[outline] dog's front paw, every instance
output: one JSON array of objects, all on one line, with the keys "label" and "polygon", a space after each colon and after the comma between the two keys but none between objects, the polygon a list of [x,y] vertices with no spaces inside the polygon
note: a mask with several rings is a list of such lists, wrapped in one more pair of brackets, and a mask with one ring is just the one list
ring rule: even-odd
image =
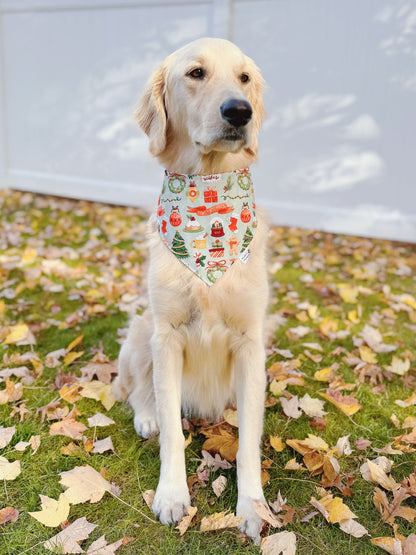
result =
[{"label": "dog's front paw", "polygon": [[134,426],[136,431],[142,438],[147,439],[150,437],[159,433],[158,425],[155,417],[150,413],[144,413],[136,414],[134,418]]},{"label": "dog's front paw", "polygon": [[263,524],[263,520],[257,513],[254,508],[253,502],[253,498],[248,497],[238,498],[236,514],[237,517],[243,517],[243,521],[240,523],[239,527],[240,531],[244,533],[248,536],[255,540],[256,539],[260,540],[260,532],[262,528]]},{"label": "dog's front paw", "polygon": [[160,485],[160,483],[157,489],[152,507],[152,511],[162,524],[178,523],[187,513],[187,509],[191,504],[189,492],[186,484],[181,488],[174,484]]}]

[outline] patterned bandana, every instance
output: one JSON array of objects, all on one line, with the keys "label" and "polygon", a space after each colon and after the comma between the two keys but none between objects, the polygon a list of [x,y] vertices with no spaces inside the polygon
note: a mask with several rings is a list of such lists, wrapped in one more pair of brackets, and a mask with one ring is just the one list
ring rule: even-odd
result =
[{"label": "patterned bandana", "polygon": [[249,256],[248,246],[252,239],[257,225],[254,196],[250,172],[247,168],[227,173],[206,176],[194,175],[183,175],[165,171],[163,186],[157,209],[157,220],[160,236],[170,251],[196,275],[209,285],[213,285],[239,257],[245,264]]}]

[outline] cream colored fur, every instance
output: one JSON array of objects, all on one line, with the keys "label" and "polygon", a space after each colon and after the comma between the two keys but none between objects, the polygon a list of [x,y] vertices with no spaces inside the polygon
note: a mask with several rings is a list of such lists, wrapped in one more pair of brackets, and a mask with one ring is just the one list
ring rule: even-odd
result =
[{"label": "cream colored fur", "polygon": [[[268,291],[265,252],[267,225],[262,210],[257,210],[259,224],[250,246],[250,257],[247,263],[237,261],[214,286],[208,286],[175,257],[162,242],[152,217],[149,223],[148,232],[150,263],[148,276],[149,310],[133,319],[119,358],[119,375],[114,384],[114,392],[119,399],[128,399],[135,413],[134,422],[137,433],[146,438],[160,430],[160,447],[161,465],[160,478],[152,509],[162,523],[177,522],[185,513],[190,501],[186,480],[184,453],[184,438],[181,426],[181,408],[185,413],[210,418],[219,417],[226,405],[237,405],[239,418],[239,448],[237,459],[238,493],[237,515],[244,517],[240,528],[252,537],[258,536],[261,520],[253,508],[252,499],[263,499],[259,447],[262,431],[265,383],[263,330]],[[250,165],[257,155],[257,135],[264,113],[262,98],[263,81],[255,64],[230,42],[218,39],[201,39],[186,46],[173,54],[153,73],[137,111],[138,121],[149,137],[151,151],[168,170],[183,173],[209,174],[231,171]],[[253,107],[253,118],[240,132],[241,138],[231,141],[224,137],[228,128],[219,111],[220,105],[229,98],[248,99]],[[195,68],[204,68],[205,79],[192,79],[188,73]],[[250,77],[246,84],[240,80],[243,73]]]}]

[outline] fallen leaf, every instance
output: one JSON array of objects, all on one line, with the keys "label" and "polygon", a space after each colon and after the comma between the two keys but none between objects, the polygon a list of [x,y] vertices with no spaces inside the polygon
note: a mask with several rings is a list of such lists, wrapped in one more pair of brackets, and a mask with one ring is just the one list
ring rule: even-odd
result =
[{"label": "fallen leaf", "polygon": [[67,446],[62,446],[60,450],[61,454],[68,456],[81,457],[83,453],[85,453],[84,449],[80,446],[75,444],[74,442],[70,442]]},{"label": "fallen leaf", "polygon": [[223,411],[223,417],[227,423],[234,427],[238,428],[238,414],[237,410],[229,408],[228,408]]},{"label": "fallen leaf", "polygon": [[273,449],[277,452],[281,452],[285,447],[286,446],[285,444],[280,437],[276,436],[269,436],[270,445],[271,445]]},{"label": "fallen leaf", "polygon": [[406,358],[407,359],[403,360],[395,356],[393,356],[391,364],[385,368],[388,370],[388,371],[398,375],[403,376],[410,368],[410,360]]},{"label": "fallen leaf", "polygon": [[125,544],[122,539],[119,540],[109,545],[105,539],[105,534],[92,543],[89,547],[86,553],[92,555],[92,554],[97,555],[113,555],[118,548]]},{"label": "fallen leaf", "polygon": [[210,531],[233,527],[237,527],[243,519],[243,517],[236,517],[233,513],[220,512],[219,513],[215,513],[207,517],[202,518],[200,528],[201,531]]},{"label": "fallen leaf", "polygon": [[14,480],[21,472],[20,461],[18,460],[10,462],[4,457],[0,456],[0,480]]},{"label": "fallen leaf", "polygon": [[349,440],[349,435],[342,437],[338,439],[336,446],[336,448],[340,456],[344,455],[348,456],[352,454],[352,449]]},{"label": "fallen leaf", "polygon": [[81,368],[81,372],[82,378],[92,381],[95,375],[99,381],[108,385],[111,384],[113,376],[117,375],[118,369],[117,370],[118,361],[114,360],[110,362],[100,362],[92,359],[87,365]]},{"label": "fallen leaf", "polygon": [[[378,537],[371,540],[372,544],[384,550],[393,555],[403,555],[402,547],[402,543],[399,538],[387,537]],[[411,555],[413,554],[408,554]]]},{"label": "fallen leaf", "polygon": [[51,551],[58,551],[63,554],[74,553],[81,553],[85,551],[80,547],[79,542],[87,539],[89,535],[97,526],[88,522],[85,517],[79,518],[63,530],[51,538],[43,544],[45,548]]},{"label": "fallen leaf", "polygon": [[187,511],[187,515],[182,518],[176,527],[179,531],[181,536],[186,532],[190,525],[197,512],[197,507],[188,506]]},{"label": "fallen leaf", "polygon": [[327,413],[323,410],[324,406],[324,401],[318,400],[320,399],[310,397],[309,394],[305,394],[299,401],[299,408],[304,411],[307,416],[312,417],[324,417]]},{"label": "fallen leaf", "polygon": [[359,348],[360,358],[365,362],[371,364],[376,364],[377,362],[377,356],[369,347],[365,346],[360,346]]},{"label": "fallen leaf", "polygon": [[317,381],[327,382],[331,382],[333,380],[334,376],[334,372],[332,367],[328,367],[323,369],[322,369],[314,373],[314,379]]},{"label": "fallen leaf", "polygon": [[155,495],[155,490],[149,489],[150,490],[145,490],[142,495],[145,502],[148,507],[150,508],[152,507]]},{"label": "fallen leaf", "polygon": [[353,519],[351,519],[340,522],[340,529],[344,532],[356,538],[359,538],[367,534],[368,534],[368,530],[363,526]]},{"label": "fallen leaf", "polygon": [[366,450],[372,443],[372,441],[370,441],[362,437],[359,438],[359,439],[355,441],[355,446],[360,450]]},{"label": "fallen leaf", "polygon": [[116,423],[110,418],[103,414],[99,413],[98,413],[93,416],[89,418],[88,419],[88,426],[91,427],[102,427],[114,424]]},{"label": "fallen leaf", "polygon": [[20,383],[16,383],[11,380],[6,379],[6,388],[0,391],[0,405],[19,400],[23,394],[23,385]]},{"label": "fallen leaf", "polygon": [[9,427],[4,427],[0,426],[0,449],[1,449],[8,445],[12,439],[14,434],[16,430],[15,426]]},{"label": "fallen leaf", "polygon": [[262,540],[261,547],[261,552],[265,555],[296,555],[296,536],[294,532],[282,531],[282,532],[270,535]]},{"label": "fallen leaf", "polygon": [[383,468],[374,461],[374,462],[367,459],[367,462],[361,466],[360,470],[363,478],[367,480],[380,485],[384,488],[391,491],[395,489],[399,486],[392,477],[387,475]]},{"label": "fallen leaf", "polygon": [[328,389],[326,393],[320,393],[320,395],[333,404],[338,408],[345,414],[349,416],[355,414],[362,406],[358,400],[351,396],[344,396],[338,391]]},{"label": "fallen leaf", "polygon": [[69,352],[75,347],[81,343],[84,337],[83,333],[82,335],[80,335],[70,343],[66,349],[67,354]]},{"label": "fallen leaf", "polygon": [[265,500],[253,500],[253,505],[256,512],[261,518],[271,526],[277,528],[281,528],[283,525],[282,519],[273,512]]},{"label": "fallen leaf", "polygon": [[283,411],[286,416],[296,419],[302,415],[302,411],[299,408],[299,401],[296,395],[289,399],[289,400],[284,397],[278,398],[281,403]]},{"label": "fallen leaf", "polygon": [[82,439],[82,432],[88,429],[83,423],[77,421],[73,418],[64,418],[63,420],[53,423],[50,427],[49,431],[49,435],[63,435],[71,438],[72,439]]},{"label": "fallen leaf", "polygon": [[212,488],[216,496],[218,497],[222,494],[226,487],[227,483],[227,479],[225,476],[221,475],[219,477],[212,482]]},{"label": "fallen leaf", "polygon": [[94,441],[93,446],[92,452],[95,453],[102,453],[106,451],[111,451],[115,452],[113,444],[110,436],[109,436],[101,440],[98,440]]},{"label": "fallen leaf", "polygon": [[295,458],[291,459],[286,463],[286,464],[284,468],[286,470],[299,470],[306,471],[307,469],[301,464],[297,462]]},{"label": "fallen leaf", "polygon": [[82,382],[80,394],[84,397],[91,398],[102,402],[106,410],[110,410],[115,403],[115,399],[112,393],[111,385],[103,383],[99,381],[94,381],[90,382]]},{"label": "fallen leaf", "polygon": [[203,432],[208,438],[201,448],[207,451],[212,451],[216,453],[220,453],[220,455],[232,463],[236,458],[238,447],[238,438],[223,428],[204,431]]},{"label": "fallen leaf", "polygon": [[394,521],[397,516],[405,519],[412,524],[416,516],[416,509],[406,506],[402,506],[402,502],[406,499],[410,497],[406,492],[405,488],[400,487],[393,492],[393,502],[389,503],[386,493],[379,488],[375,488],[373,499],[374,503],[384,522],[393,526],[396,525]]},{"label": "fallen leaf", "polygon": [[69,471],[65,471],[60,473],[61,478],[60,483],[66,489],[65,494],[68,501],[73,504],[83,503],[87,501],[94,503],[100,501],[106,491],[111,492],[112,486],[102,475],[89,465],[77,467]]},{"label": "fallen leaf", "polygon": [[72,404],[82,398],[80,394],[79,393],[80,385],[79,383],[75,383],[69,386],[65,385],[59,390],[59,394],[62,399]]},{"label": "fallen leaf", "polygon": [[11,521],[9,522],[14,522],[18,519],[19,513],[19,511],[12,507],[8,506],[1,509],[0,510],[0,524],[2,524]]},{"label": "fallen leaf", "polygon": [[31,512],[27,513],[46,526],[55,527],[67,520],[70,510],[70,506],[65,494],[61,494],[57,500],[48,497],[40,494],[42,511]]},{"label": "fallen leaf", "polygon": [[23,452],[27,447],[31,445],[30,442],[19,441],[14,447],[14,449],[20,452]]},{"label": "fallen leaf", "polygon": [[393,345],[387,345],[383,343],[383,339],[380,331],[374,328],[368,324],[366,324],[363,330],[360,334],[361,336],[370,348],[377,353],[390,352],[397,349],[397,346]]},{"label": "fallen leaf", "polygon": [[356,518],[356,515],[343,503],[342,499],[337,497],[333,497],[332,494],[328,494],[319,501],[325,508],[329,512],[328,522],[337,523],[347,520],[351,519]]}]

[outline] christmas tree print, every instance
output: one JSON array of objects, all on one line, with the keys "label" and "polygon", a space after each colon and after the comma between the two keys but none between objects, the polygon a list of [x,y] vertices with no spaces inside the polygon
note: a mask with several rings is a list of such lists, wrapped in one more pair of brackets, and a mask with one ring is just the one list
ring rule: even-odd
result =
[{"label": "christmas tree print", "polygon": [[253,238],[253,235],[249,227],[247,227],[243,240],[242,251],[243,251],[246,249]]},{"label": "christmas tree print", "polygon": [[172,242],[172,245],[171,249],[174,254],[179,258],[188,258],[189,254],[186,248],[184,239],[183,238],[179,233],[180,232],[176,232]]}]

